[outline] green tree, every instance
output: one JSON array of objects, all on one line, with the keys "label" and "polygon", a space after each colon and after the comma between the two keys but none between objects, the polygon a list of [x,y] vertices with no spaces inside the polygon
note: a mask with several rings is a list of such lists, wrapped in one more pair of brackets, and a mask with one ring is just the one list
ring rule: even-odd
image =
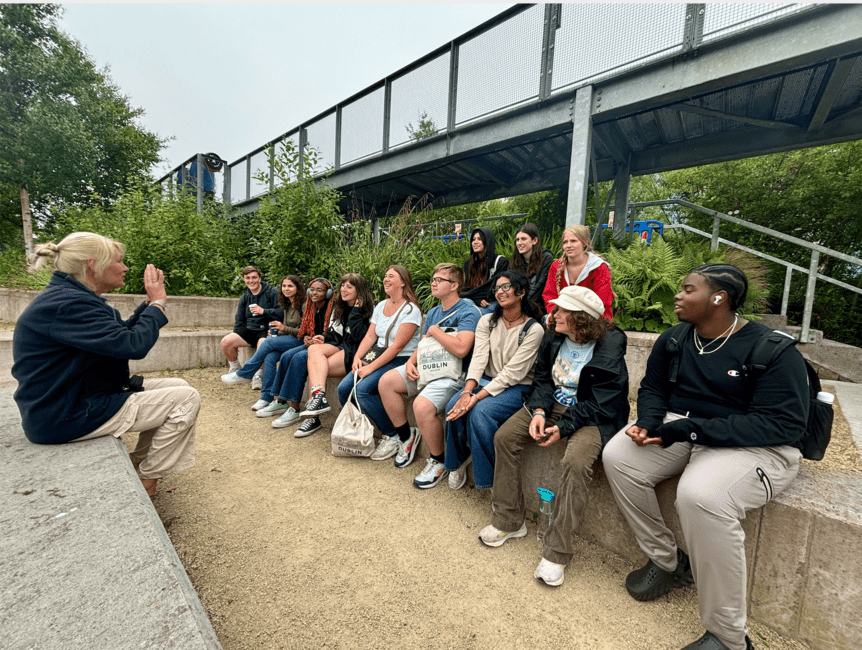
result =
[{"label": "green tree", "polygon": [[[57,5],[0,4],[0,221],[21,226],[21,216],[29,205],[38,227],[50,229],[59,208],[99,203],[104,207],[120,196],[131,178],[145,177],[151,165],[158,161],[158,152],[165,141],[136,124],[143,111],[131,107],[128,100],[111,80],[107,70],[98,70],[79,43],[58,29],[57,20],[62,9]],[[0,231],[0,236],[14,233],[8,226]]]},{"label": "green tree", "polygon": [[438,129],[433,120],[428,116],[427,112],[423,111],[419,115],[418,125],[414,127],[412,122],[405,127],[411,140],[418,141],[432,137],[437,134]]}]

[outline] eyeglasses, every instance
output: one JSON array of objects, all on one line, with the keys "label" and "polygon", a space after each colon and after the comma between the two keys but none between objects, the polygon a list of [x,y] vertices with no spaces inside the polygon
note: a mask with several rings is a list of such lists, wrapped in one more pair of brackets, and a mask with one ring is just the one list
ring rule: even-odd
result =
[{"label": "eyeglasses", "polygon": [[325,288],[316,287],[312,287],[308,290],[311,292],[318,293],[326,293],[327,289]]},{"label": "eyeglasses", "polygon": [[435,276],[431,278],[430,283],[433,284],[441,282],[457,283],[455,281],[445,278]]},{"label": "eyeglasses", "polygon": [[494,289],[494,293],[504,292],[507,291],[512,288],[513,285],[510,283],[504,283],[504,284],[496,286]]}]

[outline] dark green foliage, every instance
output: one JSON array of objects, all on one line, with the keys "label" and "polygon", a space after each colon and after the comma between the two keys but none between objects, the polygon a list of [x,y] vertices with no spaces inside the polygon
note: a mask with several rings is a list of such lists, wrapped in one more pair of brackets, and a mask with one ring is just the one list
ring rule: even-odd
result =
[{"label": "dark green foliage", "polygon": [[[665,173],[653,181],[662,197],[679,197],[700,205],[857,257],[862,253],[862,218],[858,215],[862,201],[862,141],[854,141]],[[817,285],[811,327],[823,330],[827,338],[855,345],[862,345],[862,302],[859,295],[821,281]],[[810,250],[732,224],[722,223],[720,232],[722,237],[764,252],[807,269],[810,263]],[[819,272],[857,287],[862,286],[862,268],[821,254]],[[807,276],[794,272],[788,314],[791,323],[801,324]],[[766,263],[769,270],[769,306],[776,314],[780,307],[786,269],[781,265]],[[682,208],[667,211],[671,216],[708,232],[712,230],[712,218]]]}]

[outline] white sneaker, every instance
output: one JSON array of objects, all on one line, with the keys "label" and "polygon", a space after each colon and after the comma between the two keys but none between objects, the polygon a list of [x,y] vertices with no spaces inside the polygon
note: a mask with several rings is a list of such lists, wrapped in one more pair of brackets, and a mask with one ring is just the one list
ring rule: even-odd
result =
[{"label": "white sneaker", "polygon": [[449,472],[449,487],[456,490],[461,489],[465,484],[467,480],[467,467],[472,461],[472,457],[468,457],[468,459],[456,470]]},{"label": "white sneaker", "polygon": [[238,376],[236,372],[231,372],[221,376],[222,381],[227,384],[232,385],[251,381],[252,380]]},{"label": "white sneaker", "polygon": [[251,388],[254,390],[260,390],[262,387],[262,370],[258,370],[258,372],[253,375]]},{"label": "white sneaker", "polygon": [[280,415],[287,411],[290,406],[286,403],[280,403],[275,400],[273,400],[269,405],[258,409],[256,412],[256,417],[262,418],[271,417],[276,415]]},{"label": "white sneaker", "polygon": [[282,415],[271,423],[271,426],[275,428],[284,428],[296,423],[299,419],[298,411],[292,407],[289,407]]},{"label": "white sneaker", "polygon": [[398,439],[396,456],[394,461],[394,465],[399,468],[405,467],[411,463],[415,456],[417,450],[421,441],[421,435],[418,428],[412,427],[410,430],[410,437],[405,441]]},{"label": "white sneaker", "polygon": [[253,404],[250,410],[258,411],[268,406],[272,402],[262,399],[260,399]]},{"label": "white sneaker", "polygon": [[564,579],[564,575],[565,565],[553,563],[546,559],[542,558],[534,573],[534,577],[539,580],[550,586],[558,586],[562,584]]},{"label": "white sneaker", "polygon": [[415,487],[422,489],[429,489],[435,487],[449,473],[444,464],[432,458],[429,458],[424,469],[415,477],[413,483]]},{"label": "white sneaker", "polygon": [[398,450],[398,443],[400,440],[396,434],[394,437],[383,436],[379,442],[375,450],[370,457],[371,460],[385,460],[395,455]]},{"label": "white sneaker", "polygon": [[527,533],[527,528],[525,522],[518,531],[512,532],[503,532],[491,525],[486,526],[479,534],[479,540],[488,547],[499,547],[509,539],[525,537]]}]

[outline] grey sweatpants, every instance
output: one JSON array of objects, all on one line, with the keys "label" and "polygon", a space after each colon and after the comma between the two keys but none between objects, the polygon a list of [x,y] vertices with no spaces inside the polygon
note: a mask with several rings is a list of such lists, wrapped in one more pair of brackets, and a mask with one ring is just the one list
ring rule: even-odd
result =
[{"label": "grey sweatpants", "polygon": [[[631,422],[607,444],[603,453],[603,466],[617,503],[628,522],[641,548],[654,563],[665,570],[676,569],[676,541],[662,519],[654,489],[659,482],[682,472],[677,491],[676,506],[687,545],[698,594],[700,615],[703,626],[733,650],[746,650],[746,570],[743,528],[740,522],[748,511],[762,506],[787,487],[797,475],[801,452],[792,446],[717,448],[678,442],[667,448],[651,445],[639,448],[625,432]],[[665,421],[683,416],[668,414]]]}]

